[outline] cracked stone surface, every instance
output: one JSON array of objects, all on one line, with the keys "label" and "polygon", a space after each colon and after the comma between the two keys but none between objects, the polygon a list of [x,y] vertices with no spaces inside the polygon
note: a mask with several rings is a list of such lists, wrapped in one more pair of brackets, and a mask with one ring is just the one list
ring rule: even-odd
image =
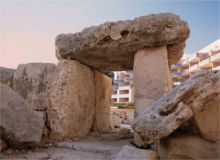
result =
[{"label": "cracked stone surface", "polygon": [[220,94],[220,71],[203,71],[196,74],[179,86],[164,96],[159,99],[149,106],[147,108],[135,121],[132,127],[134,131],[138,134],[144,142],[150,144],[154,142],[159,139],[163,138],[167,136],[173,132],[185,122],[190,119],[198,113],[204,110],[207,105],[206,104],[216,99]]},{"label": "cracked stone surface", "polygon": [[189,36],[190,31],[187,22],[181,20],[179,16],[171,13],[162,13],[160,14],[153,14],[136,18],[134,20],[130,20],[114,22],[109,22],[102,24],[98,26],[94,26],[86,28],[81,32],[73,34],[61,34],[57,36],[55,41],[56,49],[56,55],[58,59],[72,59],[77,60],[82,63],[103,72],[107,71],[118,70],[129,70],[133,68],[134,54],[139,50],[150,47],[167,46],[168,56],[169,60],[169,64],[173,64],[177,62],[182,56],[185,45],[185,41]]}]

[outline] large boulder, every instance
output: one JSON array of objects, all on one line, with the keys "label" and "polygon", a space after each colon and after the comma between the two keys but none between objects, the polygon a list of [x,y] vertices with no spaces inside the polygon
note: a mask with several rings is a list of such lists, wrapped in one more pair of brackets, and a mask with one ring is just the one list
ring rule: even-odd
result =
[{"label": "large boulder", "polygon": [[109,22],[96,26],[91,27],[85,29],[81,32],[73,34],[61,34],[56,37],[56,54],[59,59],[72,59],[77,60],[82,63],[92,67],[102,72],[106,71],[119,70],[130,70],[133,68],[134,54],[139,50],[150,47],[167,46],[168,56],[169,60],[169,64],[173,64],[177,62],[182,56],[185,45],[185,41],[189,36],[190,31],[188,26],[186,22],[181,20],[180,17],[175,15],[171,13],[163,13],[161,14],[153,14],[133,19],[135,20],[130,20],[114,22]]},{"label": "large boulder", "polygon": [[149,150],[138,149],[133,147],[131,147],[127,145],[125,146],[123,146],[120,152],[117,154],[116,159],[117,160],[155,160],[157,159],[157,155],[155,151]]},{"label": "large boulder", "polygon": [[208,72],[204,71],[196,74],[189,79],[184,82],[184,83],[156,101],[154,103],[147,107],[143,114],[140,115],[135,121],[132,127],[134,130],[141,138],[144,142],[150,144],[154,142],[159,139],[166,137],[178,128],[188,120],[190,119],[198,113],[204,110],[209,105],[205,105],[217,98],[220,93],[220,71],[212,71]]},{"label": "large boulder", "polygon": [[112,89],[112,79],[102,73],[98,72],[99,71],[94,71],[95,92],[95,118],[94,123],[93,130],[96,130],[100,132],[109,132],[111,127],[110,120],[111,103]]},{"label": "large boulder", "polygon": [[15,69],[8,68],[2,67],[0,67],[0,83],[5,84],[11,87],[12,89],[13,87],[13,78],[15,70]]},{"label": "large boulder", "polygon": [[14,75],[14,90],[26,100],[34,110],[41,111],[42,111],[46,110],[49,106],[49,100],[50,84],[53,79],[53,74],[56,66],[55,64],[45,63],[30,63],[26,64],[20,64],[17,68]]},{"label": "large boulder", "polygon": [[204,138],[211,141],[220,143],[220,94],[216,99],[212,101],[207,104],[206,105],[202,111],[196,114],[195,115],[192,120],[191,126],[190,127],[194,133],[201,135]]},{"label": "large boulder", "polygon": [[50,137],[54,139],[72,138],[79,137],[87,136],[92,128],[95,115],[95,95],[94,76],[92,70],[86,66],[76,61],[70,60],[63,60],[59,62],[55,71],[55,76],[51,84],[50,99],[51,106],[47,109],[48,121],[50,129]]},{"label": "large boulder", "polygon": [[190,134],[184,134],[176,133],[176,134],[166,138],[161,141],[160,144],[159,154],[161,159],[167,159],[171,160],[176,159],[176,160],[185,159],[211,159],[215,160],[220,159],[220,154],[219,152],[220,144],[216,143],[213,143],[197,136]]},{"label": "large boulder", "polygon": [[17,147],[21,147],[27,145],[31,145],[40,141],[42,135],[42,131],[44,124],[44,120],[42,114],[39,113],[34,111],[33,110],[25,101],[25,100],[9,87],[6,85],[0,83],[0,89],[1,97],[0,102],[1,100],[0,109],[1,116],[0,121],[0,134],[1,138],[5,140],[10,146]]}]

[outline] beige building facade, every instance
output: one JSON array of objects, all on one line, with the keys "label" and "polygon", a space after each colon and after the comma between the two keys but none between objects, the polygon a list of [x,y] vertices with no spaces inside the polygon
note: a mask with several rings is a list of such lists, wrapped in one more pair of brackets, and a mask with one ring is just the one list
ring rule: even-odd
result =
[{"label": "beige building facade", "polygon": [[114,76],[112,88],[112,102],[115,103],[133,103],[134,101],[134,89],[133,76],[133,72],[131,71],[117,71],[119,72],[114,72]]},{"label": "beige building facade", "polygon": [[171,75],[173,79],[174,83],[174,85],[176,85],[180,84],[181,81],[183,81],[191,76],[195,73],[200,70],[220,70],[220,38],[209,45],[193,54],[185,54],[183,57],[177,64],[171,65]]}]

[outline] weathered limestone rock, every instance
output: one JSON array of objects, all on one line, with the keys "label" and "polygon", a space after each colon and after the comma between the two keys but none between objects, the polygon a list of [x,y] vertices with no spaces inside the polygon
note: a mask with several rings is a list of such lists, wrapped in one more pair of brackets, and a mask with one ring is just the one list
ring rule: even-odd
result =
[{"label": "weathered limestone rock", "polygon": [[121,118],[117,115],[110,115],[111,128],[114,129],[115,128],[119,128],[121,124]]},{"label": "weathered limestone rock", "polygon": [[93,72],[91,69],[84,65],[83,65],[76,61],[66,60],[62,60],[58,65],[56,69],[55,74],[54,80],[51,85],[50,99],[51,103],[50,107],[47,111],[49,124],[51,133],[50,132],[50,137],[56,139],[68,138],[81,137],[88,135],[92,127],[95,115],[95,92]]},{"label": "weathered limestone rock", "polygon": [[11,87],[12,89],[13,87],[13,78],[15,70],[15,69],[8,68],[2,67],[0,67],[0,83],[5,84]]},{"label": "weathered limestone rock", "polygon": [[188,134],[178,134],[173,136],[163,139],[160,144],[159,155],[160,155],[160,159],[171,159],[169,160],[176,159],[220,159],[220,155],[219,151],[220,145],[219,143],[213,143],[209,141],[207,141],[197,136]]},{"label": "weathered limestone rock", "polygon": [[130,160],[134,159],[143,160],[155,160],[157,159],[157,155],[155,151],[150,150],[146,150],[138,149],[127,145],[125,146],[124,146],[118,154],[117,153],[116,160]]},{"label": "weathered limestone rock", "polygon": [[[156,100],[162,96],[172,88],[172,83],[169,70],[168,63],[167,50],[165,46],[161,47],[153,48],[150,48],[143,50],[138,51],[135,55],[134,60],[134,75],[135,97],[135,117],[137,117],[142,113],[143,113],[146,108]],[[139,136],[135,133],[134,139],[134,143],[139,146],[139,147],[144,145],[144,143]]]},{"label": "weathered limestone rock", "polygon": [[14,90],[20,95],[32,106],[34,110],[41,111],[46,110],[49,106],[49,97],[50,83],[53,79],[53,74],[56,66],[55,64],[45,63],[30,63],[26,64],[20,64],[16,70],[14,76]]},{"label": "weathered limestone rock", "polygon": [[94,123],[93,130],[96,130],[100,132],[109,132],[111,128],[110,123],[110,116],[111,104],[112,86],[112,79],[105,75],[99,72],[95,71],[94,72],[95,91],[95,118]]},{"label": "weathered limestone rock", "polygon": [[183,21],[177,16],[173,14],[169,13],[164,13],[160,14],[154,14],[137,18],[133,20],[122,21],[114,22],[108,22],[98,26],[94,27],[86,28],[81,32],[73,34],[61,34],[57,36],[55,44],[56,46],[56,54],[59,59],[72,59],[77,60],[84,64],[103,72],[105,71],[120,70],[130,70],[133,68],[134,54],[139,50],[150,47],[167,46],[169,62],[169,64],[173,64],[177,62],[182,56],[185,45],[185,41],[188,37],[190,32],[187,23]]},{"label": "weathered limestone rock", "polygon": [[148,105],[149,105],[162,96],[172,88],[172,83],[170,83],[170,72],[168,67],[168,63],[167,52],[165,45],[164,47],[150,48],[143,50],[138,51],[135,55],[134,66],[134,77],[135,99],[135,115],[136,117],[144,111]]},{"label": "weathered limestone rock", "polygon": [[18,94],[6,85],[0,83],[0,87],[1,97],[0,102],[1,100],[0,107],[1,118],[0,121],[0,136],[10,145],[14,147],[20,147],[25,146],[21,144],[29,144],[39,142],[41,138],[42,134],[42,130],[44,125],[44,121],[42,115],[34,111],[33,110]]},{"label": "weathered limestone rock", "polygon": [[220,143],[220,94],[219,97],[207,104],[206,105],[203,110],[195,115],[193,119],[193,124],[191,127],[198,130],[195,132],[199,132],[200,135],[204,138],[211,141],[218,142]]},{"label": "weathered limestone rock", "polygon": [[159,139],[163,138],[167,136],[175,130],[181,125],[188,120],[194,116],[195,114],[200,112],[205,109],[207,103],[211,102],[214,99],[220,94],[220,71],[213,71],[207,72],[203,71],[193,76],[187,80],[181,85],[170,92],[149,106],[135,121],[132,127],[134,130],[141,138],[144,142],[150,144]]},{"label": "weathered limestone rock", "polygon": [[1,152],[7,148],[8,146],[6,142],[2,139],[0,137],[0,152]]}]

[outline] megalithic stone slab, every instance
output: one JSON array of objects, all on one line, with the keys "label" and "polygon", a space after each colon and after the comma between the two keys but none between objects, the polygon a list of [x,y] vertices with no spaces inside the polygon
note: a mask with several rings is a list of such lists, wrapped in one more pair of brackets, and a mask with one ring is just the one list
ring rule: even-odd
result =
[{"label": "megalithic stone slab", "polygon": [[93,126],[93,130],[95,131],[102,132],[109,132],[111,127],[110,124],[111,103],[112,89],[112,79],[104,74],[100,72],[96,71],[94,71],[94,75],[95,91],[95,118]]},{"label": "megalithic stone slab", "polygon": [[220,93],[220,71],[213,71],[207,72],[203,71],[198,73],[187,80],[180,86],[174,89],[170,92],[156,101],[146,108],[146,110],[137,118],[132,126],[134,130],[141,138],[144,142],[149,144],[154,142],[159,139],[166,137],[173,132],[188,120],[192,118],[195,114],[200,112],[206,108],[206,104],[217,98]]},{"label": "megalithic stone slab", "polygon": [[44,117],[39,112],[35,112],[25,101],[24,99],[8,86],[1,83],[0,84],[0,102],[1,100],[0,107],[0,137],[3,139],[11,146],[20,148],[36,144],[36,143],[40,142],[42,134],[42,132],[44,124]]},{"label": "megalithic stone slab", "polygon": [[80,32],[73,34],[61,34],[57,36],[55,41],[56,49],[56,54],[59,59],[72,59],[77,60],[84,64],[103,72],[107,71],[118,70],[130,70],[133,68],[134,54],[139,50],[150,47],[167,46],[168,56],[169,60],[169,64],[173,64],[177,62],[182,56],[185,45],[185,41],[189,36],[190,31],[187,22],[181,20],[180,17],[175,15],[171,13],[164,13],[160,14],[153,14],[133,19],[135,20],[130,20],[114,22],[109,22],[102,24],[98,26],[94,26],[87,28]]},{"label": "megalithic stone slab", "polygon": [[51,83],[50,98],[50,106],[47,110],[48,119],[48,123],[50,127],[50,138],[59,140],[65,138],[69,138],[71,139],[86,136],[89,134],[92,128],[95,115],[95,96],[94,75],[93,71],[88,67],[76,61],[67,60],[63,60],[59,62],[55,71],[54,81]]},{"label": "megalithic stone slab", "polygon": [[172,83],[170,82],[171,76],[170,78],[170,73],[168,65],[167,55],[167,51],[165,46],[161,47],[153,47],[143,50],[138,51],[135,55],[134,66],[134,76],[135,98],[135,115],[136,117],[146,109],[146,107],[162,96],[167,92],[172,89]]}]

